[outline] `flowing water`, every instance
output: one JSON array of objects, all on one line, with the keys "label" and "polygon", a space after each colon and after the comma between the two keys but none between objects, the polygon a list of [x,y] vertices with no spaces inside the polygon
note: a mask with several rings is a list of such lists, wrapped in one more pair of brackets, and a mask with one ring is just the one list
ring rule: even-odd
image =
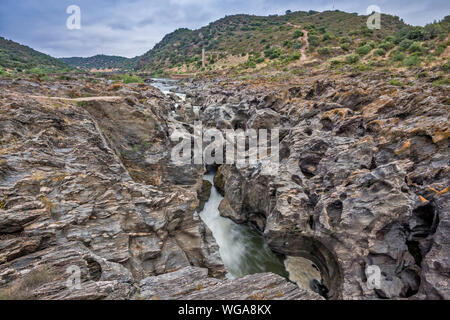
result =
[{"label": "flowing water", "polygon": [[[278,274],[284,277],[288,276],[283,263],[281,259],[271,251],[261,233],[250,225],[245,224],[241,225],[234,222],[230,219],[220,216],[218,208],[223,198],[213,185],[211,191],[211,195],[200,215],[201,218],[210,229],[220,248],[220,254],[224,264],[227,269],[229,278],[238,278],[246,275],[258,273],[271,272]],[[204,178],[213,183],[214,173],[208,173]]]},{"label": "flowing water", "polygon": [[[275,254],[271,250],[268,246],[262,234],[252,226],[247,224],[238,224],[227,218],[220,216],[218,208],[223,198],[213,185],[211,191],[211,195],[199,216],[210,229],[219,247],[221,258],[228,272],[228,278],[238,278],[246,275],[267,272],[272,272],[287,278],[288,274],[285,268],[283,261]],[[187,96],[174,92],[176,85],[176,81],[168,79],[153,79],[151,85],[156,87],[166,94],[174,93],[180,96],[183,100]],[[214,173],[207,173],[204,178],[213,184]]]}]

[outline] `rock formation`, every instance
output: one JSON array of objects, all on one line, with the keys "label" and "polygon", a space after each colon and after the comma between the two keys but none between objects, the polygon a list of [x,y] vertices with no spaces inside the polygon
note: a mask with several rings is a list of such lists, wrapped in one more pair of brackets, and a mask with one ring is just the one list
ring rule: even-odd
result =
[{"label": "rock formation", "polygon": [[[384,73],[330,77],[319,73],[308,78],[281,83],[230,81],[188,81],[179,89],[187,94],[187,102],[165,94],[146,84],[110,84],[101,80],[60,81],[45,85],[26,80],[0,81],[0,298],[59,299],[322,299],[318,295],[272,274],[254,275],[232,281],[223,279],[225,272],[214,237],[197,214],[208,198],[210,186],[203,182],[204,166],[194,165],[176,166],[169,160],[175,143],[168,137],[176,128],[184,128],[191,133],[194,120],[199,119],[207,126],[221,129],[280,128],[280,169],[277,175],[265,176],[255,167],[239,169],[232,165],[221,165],[214,182],[224,197],[219,209],[222,215],[241,223],[251,222],[262,231],[272,250],[287,257],[308,259],[319,269],[328,299],[449,299],[449,166],[448,91],[420,81],[409,87],[389,86]],[[375,289],[368,289],[366,269],[374,264],[382,270],[381,285]],[[72,289],[67,285],[71,270],[80,271],[82,289]]]}]

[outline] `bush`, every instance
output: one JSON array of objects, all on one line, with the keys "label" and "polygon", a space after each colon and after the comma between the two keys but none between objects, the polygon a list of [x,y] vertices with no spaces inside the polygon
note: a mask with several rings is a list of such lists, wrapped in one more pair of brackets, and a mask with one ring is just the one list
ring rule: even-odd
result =
[{"label": "bush", "polygon": [[6,73],[6,72],[0,65],[0,75],[5,75]]},{"label": "bush", "polygon": [[302,48],[303,45],[302,42],[295,42],[293,46],[293,48],[297,50]]},{"label": "bush", "polygon": [[408,49],[408,50],[410,53],[414,53],[418,52],[421,53],[423,52],[423,48],[421,42],[415,42],[413,43],[412,43]]},{"label": "bush", "polygon": [[325,41],[332,40],[333,36],[329,33],[325,33],[322,38],[322,41]]},{"label": "bush", "polygon": [[447,73],[449,72],[450,68],[450,62],[446,62],[445,64],[441,66],[442,71],[446,72]]},{"label": "bush", "polygon": [[374,41],[370,41],[366,44],[369,46],[373,49],[376,48],[376,43]]},{"label": "bush", "polygon": [[144,82],[141,78],[136,75],[122,75],[120,78],[121,81],[126,84],[135,83],[142,83]]},{"label": "bush", "polygon": [[301,30],[296,30],[294,33],[293,38],[296,39],[300,37],[303,37],[304,35],[303,31]]},{"label": "bush", "polygon": [[393,79],[389,81],[389,84],[396,86],[403,86],[403,82],[402,84],[399,80],[395,79]]},{"label": "bush", "polygon": [[413,41],[408,39],[406,39],[402,40],[399,44],[399,49],[403,51],[405,51],[409,49],[409,48],[413,43]]},{"label": "bush", "polygon": [[348,64],[354,64],[358,62],[360,58],[359,55],[355,54],[351,54],[345,57],[345,62]]},{"label": "bush", "polygon": [[374,55],[384,57],[386,54],[387,53],[386,50],[385,50],[381,48],[378,49],[377,48],[374,52]]},{"label": "bush", "polygon": [[283,46],[288,48],[292,47],[292,42],[288,40],[286,40],[283,42]]},{"label": "bush", "polygon": [[371,52],[372,51],[372,47],[371,46],[366,44],[366,45],[360,47],[356,49],[356,53],[360,55],[360,56],[364,56]]},{"label": "bush", "polygon": [[291,60],[294,61],[300,59],[300,54],[298,53],[294,53],[293,55],[292,53]]},{"label": "bush", "polygon": [[34,67],[36,68],[32,68],[29,72],[32,74],[36,75],[40,77],[42,77],[46,75],[46,71],[43,69],[39,67]]},{"label": "bush", "polygon": [[314,35],[308,35],[308,40],[311,47],[318,47],[320,45],[320,41],[318,36]]},{"label": "bush", "polygon": [[277,58],[280,57],[281,53],[281,50],[278,48],[271,48],[264,51],[265,58],[266,57],[272,60]]},{"label": "bush", "polygon": [[346,44],[341,45],[341,49],[348,52],[350,49],[350,45],[348,43],[344,43]]},{"label": "bush", "polygon": [[421,64],[421,61],[419,57],[415,55],[408,56],[410,57],[405,58],[403,62],[405,66],[411,67],[413,66],[417,66]]},{"label": "bush", "polygon": [[338,59],[333,59],[331,60],[330,61],[330,66],[333,67],[339,66],[339,65],[343,63],[344,62]]},{"label": "bush", "polygon": [[394,51],[396,52],[393,52],[392,56],[394,61],[398,61],[403,62],[406,58],[406,54],[402,52],[398,51]]},{"label": "bush", "polygon": [[330,52],[330,48],[328,47],[322,47],[318,49],[318,53],[321,55],[328,55]]},{"label": "bush", "polygon": [[448,78],[445,79],[437,80],[432,83],[433,87],[440,86],[446,86],[450,85],[450,79]]},{"label": "bush", "polygon": [[439,44],[434,53],[435,56],[439,56],[442,55],[442,52],[443,54],[447,46],[444,44]]},{"label": "bush", "polygon": [[394,43],[386,41],[382,43],[379,46],[380,49],[385,49],[383,50],[388,51],[395,47]]}]

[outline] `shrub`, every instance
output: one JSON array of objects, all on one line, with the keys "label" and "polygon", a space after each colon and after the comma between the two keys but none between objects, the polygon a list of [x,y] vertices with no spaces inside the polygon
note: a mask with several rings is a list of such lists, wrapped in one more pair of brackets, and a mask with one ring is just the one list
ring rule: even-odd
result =
[{"label": "shrub", "polygon": [[389,84],[396,86],[403,86],[403,82],[402,84],[399,80],[395,79],[393,79],[389,81]]},{"label": "shrub", "polygon": [[388,51],[395,47],[394,43],[386,41],[382,43],[379,46],[380,49],[385,49],[383,50]]},{"label": "shrub", "polygon": [[446,86],[450,85],[450,79],[448,78],[445,79],[437,80],[432,83],[432,84],[434,87],[439,86]]},{"label": "shrub", "polygon": [[271,48],[264,51],[264,55],[268,58],[272,60],[277,58],[280,57],[281,53],[281,50],[278,48]]},{"label": "shrub", "polygon": [[384,57],[386,54],[387,53],[386,50],[385,50],[381,48],[378,49],[377,48],[374,52],[374,55],[379,56],[380,56]]},{"label": "shrub", "polygon": [[288,40],[286,40],[283,42],[283,46],[289,48],[292,46],[292,42]]},{"label": "shrub", "polygon": [[144,82],[139,76],[135,75],[122,75],[120,78],[122,82],[126,84],[135,83],[142,83]]},{"label": "shrub", "polygon": [[406,54],[402,52],[398,51],[394,51],[396,52],[393,52],[392,56],[394,61],[398,61],[403,62],[405,60],[406,56]]},{"label": "shrub", "polygon": [[412,53],[419,52],[420,54],[423,50],[423,48],[421,42],[416,42],[412,43],[408,49],[409,52]]},{"label": "shrub", "polygon": [[415,55],[412,55],[404,59],[403,64],[410,67],[414,66],[417,66],[421,64],[421,61],[419,57]]},{"label": "shrub", "polygon": [[409,49],[409,48],[413,43],[413,41],[408,39],[406,39],[402,40],[399,44],[399,49],[403,51],[405,51]]},{"label": "shrub", "polygon": [[318,36],[314,35],[308,35],[308,40],[311,47],[318,47],[320,45],[320,41]]},{"label": "shrub", "polygon": [[360,58],[359,55],[355,54],[351,54],[345,57],[345,62],[348,64],[354,64],[358,62]]},{"label": "shrub", "polygon": [[372,47],[369,45],[366,45],[362,46],[356,49],[356,53],[360,55],[360,56],[364,56],[368,54],[370,51],[371,53]]},{"label": "shrub", "polygon": [[366,44],[369,46],[373,49],[376,48],[376,43],[374,41],[370,41]]},{"label": "shrub", "polygon": [[339,65],[343,63],[343,61],[337,59],[333,59],[331,60],[330,61],[330,66],[333,67],[339,66]]},{"label": "shrub", "polygon": [[293,38],[296,39],[300,37],[303,37],[304,35],[303,31],[301,30],[296,30],[294,33]]},{"label": "shrub", "polygon": [[30,73],[36,75],[40,77],[42,77],[46,75],[46,71],[43,69],[39,67],[35,67],[30,70]]},{"label": "shrub", "polygon": [[420,72],[417,76],[418,79],[422,79],[428,77],[428,73],[423,71],[424,72]]},{"label": "shrub", "polygon": [[446,72],[447,73],[449,72],[450,68],[450,62],[446,62],[445,64],[441,66],[442,71]]},{"label": "shrub", "polygon": [[350,49],[350,45],[347,43],[341,45],[341,49],[348,52]]},{"label": "shrub", "polygon": [[5,75],[6,73],[6,72],[0,65],[0,75]]},{"label": "shrub", "polygon": [[333,36],[329,33],[325,33],[322,38],[322,41],[325,41],[332,40]]},{"label": "shrub", "polygon": [[294,53],[293,55],[292,53],[291,60],[293,60],[294,61],[300,59],[300,54],[298,53]]},{"label": "shrub", "polygon": [[302,42],[295,42],[293,46],[293,48],[299,50],[297,49],[301,49],[303,45]]},{"label": "shrub", "polygon": [[318,53],[321,55],[328,55],[330,52],[330,48],[328,47],[322,47],[318,49]]},{"label": "shrub", "polygon": [[447,46],[444,44],[439,44],[434,53],[435,56],[439,56],[442,55],[442,52],[443,54]]}]

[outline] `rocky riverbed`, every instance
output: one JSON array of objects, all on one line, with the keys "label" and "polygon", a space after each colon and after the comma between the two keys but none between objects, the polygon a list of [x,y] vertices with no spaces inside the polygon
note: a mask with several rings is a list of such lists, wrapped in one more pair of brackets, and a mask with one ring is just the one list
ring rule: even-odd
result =
[{"label": "rocky riverbed", "polygon": [[[186,81],[177,84],[180,95],[164,93],[150,84],[111,84],[101,78],[43,83],[27,80],[1,81],[0,89],[0,298],[57,299],[324,299],[318,293],[329,299],[449,299],[449,126],[448,89],[433,86],[424,80],[405,87],[389,86],[386,74],[328,76],[319,73],[306,78],[279,83],[223,80],[207,81]],[[262,175],[255,166],[239,169],[232,165],[220,165],[214,183],[224,198],[219,207],[221,215],[240,223],[251,223],[262,232],[271,250],[286,259],[292,282],[268,272],[231,280],[225,279],[226,270],[213,234],[198,214],[209,197],[203,179],[206,169],[203,165],[176,165],[169,161],[175,144],[169,137],[174,130],[184,128],[191,133],[194,120],[201,120],[205,126],[223,130],[234,128],[280,128],[280,172],[272,176]],[[367,286],[367,267],[374,265],[381,269],[381,284],[373,290]],[[319,272],[321,277],[320,288],[308,287],[303,275]],[[80,281],[79,288],[68,286],[78,270]],[[311,262],[310,271],[306,270],[304,261]]]}]

